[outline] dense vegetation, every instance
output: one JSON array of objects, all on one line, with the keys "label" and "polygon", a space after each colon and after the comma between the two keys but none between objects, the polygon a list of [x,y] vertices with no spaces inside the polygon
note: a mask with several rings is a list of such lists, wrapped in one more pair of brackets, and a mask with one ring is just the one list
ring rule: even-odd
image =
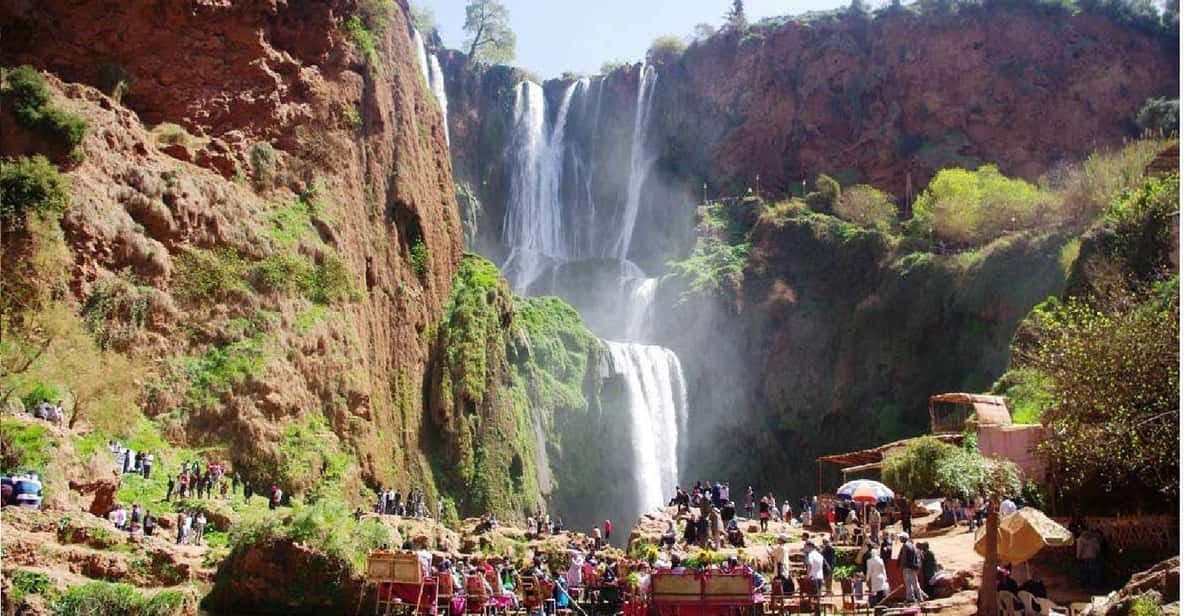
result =
[{"label": "dense vegetation", "polygon": [[1087,234],[1066,295],[1040,304],[1017,332],[1012,370],[997,387],[1014,395],[1013,406],[1040,409],[1041,421],[1050,427],[1053,437],[1040,446],[1053,460],[1059,489],[1079,497],[1123,491],[1126,500],[1150,505],[1175,503],[1178,497],[1179,387],[1179,278],[1172,260],[1177,248],[1174,228],[1178,206],[1179,177],[1174,174],[1149,180],[1114,203]]}]

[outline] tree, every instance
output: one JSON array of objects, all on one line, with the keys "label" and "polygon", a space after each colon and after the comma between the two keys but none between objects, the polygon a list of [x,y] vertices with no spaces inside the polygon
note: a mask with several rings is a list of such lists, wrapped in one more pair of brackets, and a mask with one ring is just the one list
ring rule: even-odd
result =
[{"label": "tree", "polygon": [[865,0],[851,0],[848,12],[850,16],[860,18],[867,18],[870,12],[867,4]]},{"label": "tree", "polygon": [[692,41],[697,43],[705,41],[711,38],[715,34],[716,30],[711,24],[705,23],[698,23],[693,27]]},{"label": "tree", "polygon": [[466,40],[469,61],[479,60],[491,64],[504,63],[513,59],[515,55],[516,35],[509,27],[509,9],[497,0],[470,0],[466,6],[466,18],[463,29],[469,34]]},{"label": "tree", "polygon": [[683,40],[675,36],[666,35],[656,38],[651,44],[646,55],[646,59],[647,63],[652,65],[673,63],[677,61],[686,49],[687,45]]},{"label": "tree", "polygon": [[908,226],[909,233],[921,237],[932,237],[962,247],[981,245],[1013,231],[1032,228],[1050,220],[1056,212],[1057,199],[1053,194],[1023,180],[1005,177],[994,165],[985,165],[974,171],[954,168],[941,170],[913,205],[913,216]]},{"label": "tree", "polygon": [[821,213],[829,213],[834,212],[841,198],[841,187],[838,181],[825,174],[819,174],[815,181],[815,191],[806,195],[805,199],[808,205],[814,210]]},{"label": "tree", "polygon": [[747,30],[748,26],[748,21],[745,12],[743,0],[733,0],[732,5],[725,17],[726,21],[726,27],[730,28],[738,32],[743,32]]},{"label": "tree", "polygon": [[437,21],[431,8],[417,4],[410,5],[411,21],[413,28],[419,31],[429,45],[434,48],[440,48],[442,44]]},{"label": "tree", "polygon": [[1152,98],[1147,100],[1137,115],[1137,122],[1141,130],[1160,134],[1164,136],[1176,135],[1179,131],[1179,99]]},{"label": "tree", "polygon": [[835,212],[840,218],[861,226],[886,232],[895,228],[898,222],[897,209],[889,195],[869,185],[857,185],[843,191],[837,204]]},{"label": "tree", "polygon": [[996,614],[995,587],[995,578],[998,556],[999,503],[1004,499],[1020,494],[1022,489],[1021,475],[1016,465],[1010,461],[985,457],[976,452],[955,448],[954,453],[940,460],[935,469],[935,479],[939,489],[944,494],[968,498],[981,495],[987,502],[985,521],[986,545],[984,560],[977,600],[979,614],[990,616]]},{"label": "tree", "polygon": [[882,482],[900,494],[913,498],[936,496],[942,492],[938,480],[938,469],[944,459],[957,455],[959,448],[929,436],[925,436],[910,440],[905,449],[891,455],[884,460],[881,471]]}]

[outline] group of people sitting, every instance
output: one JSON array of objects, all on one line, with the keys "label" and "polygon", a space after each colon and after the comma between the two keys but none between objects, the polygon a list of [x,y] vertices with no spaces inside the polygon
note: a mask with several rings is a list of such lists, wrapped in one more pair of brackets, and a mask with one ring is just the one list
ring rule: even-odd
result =
[{"label": "group of people sitting", "polygon": [[61,427],[65,422],[65,414],[62,400],[57,400],[56,404],[51,404],[48,399],[44,399],[34,407],[32,414],[35,418],[44,420]]}]

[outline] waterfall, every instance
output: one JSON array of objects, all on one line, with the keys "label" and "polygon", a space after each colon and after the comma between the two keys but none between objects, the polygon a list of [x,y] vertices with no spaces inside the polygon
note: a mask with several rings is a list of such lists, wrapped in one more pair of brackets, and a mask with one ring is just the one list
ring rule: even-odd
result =
[{"label": "waterfall", "polygon": [[653,67],[643,64],[639,71],[639,82],[634,122],[634,127],[630,151],[630,170],[627,188],[627,196],[619,228],[620,232],[613,247],[613,254],[620,259],[624,259],[628,254],[637,217],[642,189],[651,167],[655,161],[655,157],[646,152],[645,144],[653,98],[654,86],[658,76]]},{"label": "waterfall", "polygon": [[524,80],[516,89],[511,145],[514,156],[510,196],[503,227],[503,240],[512,250],[502,269],[517,291],[522,292],[549,261],[563,261],[572,256],[565,238],[565,229],[562,217],[561,185],[564,157],[565,127],[572,97],[581,82],[574,82],[565,91],[552,128],[548,131],[544,91],[539,85]]},{"label": "waterfall", "polygon": [[445,88],[443,72],[436,55],[428,50],[426,43],[418,30],[412,29],[413,43],[416,48],[418,65],[441,110],[446,140],[446,144],[450,144],[450,138],[448,124],[448,102]]},{"label": "waterfall", "polygon": [[652,317],[655,292],[657,288],[658,278],[623,278],[622,283],[628,299],[624,308],[625,312],[625,339],[632,341],[645,341],[649,335]]},{"label": "waterfall", "polygon": [[674,492],[677,482],[681,445],[679,435],[687,420],[686,394],[681,366],[677,357],[671,350],[656,346],[608,341],[603,341],[608,350],[609,373],[624,378],[630,408],[631,428],[631,446],[637,471],[635,475],[637,494],[642,511],[661,506]]},{"label": "waterfall", "polygon": [[438,60],[435,54],[428,55],[428,80],[437,102],[441,110],[446,140],[446,145],[451,145],[448,124],[448,105],[447,94],[445,90],[444,78],[442,70]]}]

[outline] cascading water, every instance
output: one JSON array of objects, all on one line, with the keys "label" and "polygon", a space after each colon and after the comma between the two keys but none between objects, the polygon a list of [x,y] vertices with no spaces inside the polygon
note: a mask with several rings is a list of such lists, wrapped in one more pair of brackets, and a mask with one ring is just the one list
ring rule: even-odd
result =
[{"label": "cascading water", "polygon": [[681,445],[679,436],[687,421],[687,406],[681,366],[677,357],[672,351],[658,346],[606,341],[609,373],[624,378],[630,408],[631,426],[631,447],[636,467],[636,485],[638,501],[643,511],[660,506],[672,495],[677,484]]},{"label": "cascading water", "polygon": [[448,124],[448,105],[447,94],[445,90],[443,71],[435,54],[430,51],[418,30],[412,30],[413,43],[416,48],[418,65],[441,110],[446,140],[446,145],[450,143]]},{"label": "cascading water", "polygon": [[[628,181],[615,184],[626,189],[616,207],[604,207],[596,201],[612,194],[612,180],[606,188],[596,166],[604,80],[581,79],[567,86],[551,118],[543,87],[528,81],[515,88],[509,147],[509,191],[502,229],[502,242],[510,251],[501,269],[518,293],[554,293],[567,276],[581,269],[564,269],[578,261],[590,261],[617,284],[596,283],[583,289],[589,301],[574,303],[601,338],[606,352],[605,377],[621,378],[624,411],[630,422],[630,451],[637,469],[635,475],[639,512],[663,504],[676,486],[688,413],[685,382],[679,360],[673,352],[662,347],[644,344],[650,337],[658,281],[627,259],[642,199],[642,190],[655,159],[645,147],[656,79],[654,67],[640,68],[629,153]],[[617,264],[617,270],[607,270],[605,262]],[[624,167],[612,171],[624,175]]]},{"label": "cascading water", "polygon": [[517,291],[522,292],[549,262],[562,262],[572,256],[565,238],[560,192],[564,157],[564,136],[568,110],[574,93],[581,82],[574,82],[565,92],[553,126],[549,131],[547,124],[545,99],[542,87],[525,80],[518,87],[515,94],[513,132],[511,147],[515,153],[514,170],[510,188],[510,198],[503,227],[503,239],[512,251],[502,269]]},{"label": "cascading water", "polygon": [[630,170],[627,188],[627,196],[619,228],[620,232],[613,247],[613,254],[620,259],[625,259],[628,254],[637,218],[642,189],[651,167],[656,158],[648,153],[645,146],[646,136],[652,104],[654,87],[657,77],[654,68],[643,64],[640,70],[633,134],[630,152]]}]

